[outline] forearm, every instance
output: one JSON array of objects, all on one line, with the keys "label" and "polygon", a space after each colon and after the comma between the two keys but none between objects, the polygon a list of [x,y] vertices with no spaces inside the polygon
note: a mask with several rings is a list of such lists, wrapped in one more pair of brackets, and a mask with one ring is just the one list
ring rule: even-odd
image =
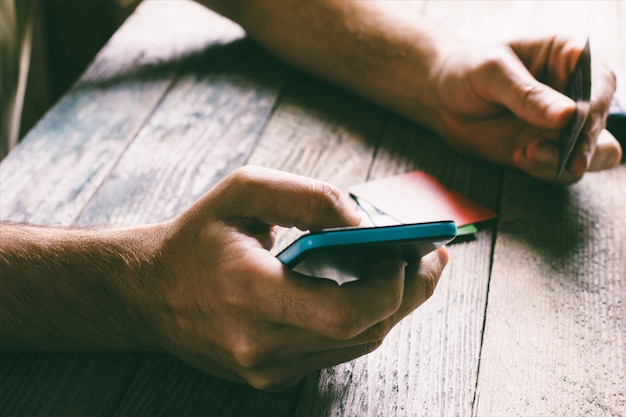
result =
[{"label": "forearm", "polygon": [[450,43],[451,35],[439,28],[421,16],[415,8],[406,2],[342,1],[290,1],[244,0],[240,1],[200,0],[205,4],[241,24],[249,34],[279,57],[292,64],[347,88],[360,95],[412,119],[436,129],[436,112],[437,99],[429,89],[433,66],[442,48]]},{"label": "forearm", "polygon": [[76,230],[1,224],[0,229],[0,348],[71,349],[127,349],[148,347],[150,341],[145,337],[150,333],[140,309],[144,295],[138,290],[139,284],[149,288],[150,283],[145,280],[152,265],[146,240],[134,231],[101,231],[81,229]]}]

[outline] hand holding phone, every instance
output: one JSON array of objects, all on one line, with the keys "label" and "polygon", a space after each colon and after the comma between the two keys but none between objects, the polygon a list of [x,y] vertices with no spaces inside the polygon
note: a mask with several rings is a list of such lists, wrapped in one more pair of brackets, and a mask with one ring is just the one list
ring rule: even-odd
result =
[{"label": "hand holding phone", "polygon": [[393,225],[381,227],[347,228],[330,229],[311,233],[302,236],[277,255],[278,259],[295,271],[303,274],[335,280],[340,284],[365,276],[376,264],[384,259],[399,258],[409,262],[418,260],[425,255],[451,241],[456,235],[457,230],[454,221],[435,222]]}]

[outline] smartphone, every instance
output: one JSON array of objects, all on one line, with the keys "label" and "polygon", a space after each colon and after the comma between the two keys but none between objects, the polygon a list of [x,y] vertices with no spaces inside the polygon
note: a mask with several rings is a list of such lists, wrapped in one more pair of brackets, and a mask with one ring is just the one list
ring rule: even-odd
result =
[{"label": "smartphone", "polygon": [[389,258],[400,258],[408,262],[414,261],[451,241],[458,234],[454,221],[433,222],[395,225],[378,227],[365,227],[328,229],[303,235],[278,254],[277,258],[290,268],[303,274],[332,279],[341,283],[362,277],[381,260]]}]

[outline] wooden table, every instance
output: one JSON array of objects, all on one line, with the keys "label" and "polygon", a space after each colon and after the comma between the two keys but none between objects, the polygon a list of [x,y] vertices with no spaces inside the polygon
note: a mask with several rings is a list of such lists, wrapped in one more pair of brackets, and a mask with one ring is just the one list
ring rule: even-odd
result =
[{"label": "wooden table", "polygon": [[[586,175],[581,182],[566,188],[539,182],[517,172],[454,154],[433,134],[393,114],[280,63],[248,39],[237,26],[190,2],[146,1],[109,42],[73,89],[59,102],[0,165],[0,218],[57,225],[135,225],[164,220],[176,215],[236,167],[249,163],[277,168],[333,182],[344,190],[352,184],[418,169],[426,171],[450,187],[499,212],[498,220],[481,227],[475,239],[450,246],[451,260],[432,299],[396,326],[378,351],[353,361],[321,371],[287,392],[272,395],[210,377],[169,356],[153,353],[0,352],[0,416],[292,416],[457,416],[626,416],[626,164],[607,172]],[[611,59],[622,74],[626,73],[626,2],[527,2],[497,1],[473,2],[417,1],[422,12],[466,37],[489,38],[551,30],[590,32],[594,57]]]}]

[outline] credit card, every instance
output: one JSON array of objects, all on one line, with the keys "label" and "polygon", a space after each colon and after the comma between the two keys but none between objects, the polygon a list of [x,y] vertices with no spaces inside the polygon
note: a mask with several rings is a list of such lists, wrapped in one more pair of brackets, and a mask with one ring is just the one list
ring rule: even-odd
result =
[{"label": "credit card", "polygon": [[585,46],[570,77],[565,94],[576,102],[576,111],[560,134],[559,149],[559,158],[557,170],[557,178],[560,177],[568,162],[575,146],[581,135],[583,127],[590,112],[591,102],[591,60],[589,39],[587,39]]},{"label": "credit card", "polygon": [[458,227],[495,218],[497,213],[460,193],[446,187],[436,179],[425,172],[419,170],[383,178],[351,186],[348,190],[351,196],[359,203],[361,208],[366,212],[369,222],[379,225],[419,223],[446,220],[454,220]]}]

